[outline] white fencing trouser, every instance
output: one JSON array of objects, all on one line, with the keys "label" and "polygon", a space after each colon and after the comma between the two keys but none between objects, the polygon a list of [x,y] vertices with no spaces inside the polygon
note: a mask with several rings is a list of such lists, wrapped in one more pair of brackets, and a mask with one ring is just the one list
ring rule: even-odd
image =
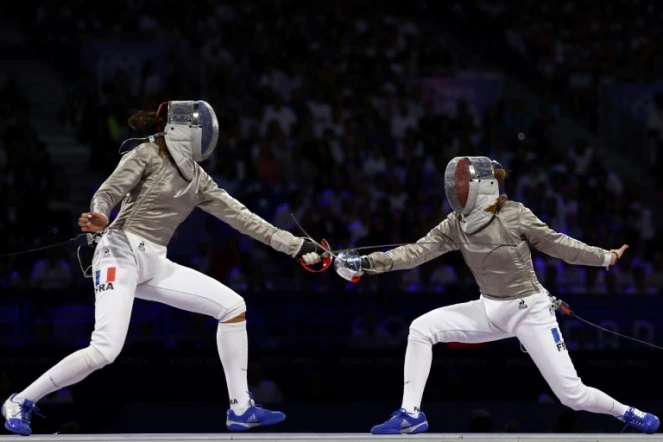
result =
[{"label": "white fencing trouser", "polygon": [[[222,323],[238,316],[247,310],[242,297],[216,280],[194,270],[174,263],[166,258],[166,248],[142,239],[130,233],[111,230],[105,233],[97,245],[94,255],[92,276],[95,290],[95,325],[89,346],[70,355],[53,367],[17,396],[36,402],[43,397],[66,386],[78,383],[94,371],[113,362],[119,355],[124,345],[129,327],[134,297],[158,302],[184,310],[211,316]],[[220,333],[230,333],[237,338],[239,345],[234,348],[219,349],[227,379],[230,371],[240,373],[244,378],[233,375],[237,382],[228,382],[229,389],[240,390],[235,394],[231,391],[232,399],[240,398],[239,406],[248,401],[248,394],[245,390],[246,364],[246,323],[218,324],[217,341],[221,338]],[[242,401],[241,395],[246,395],[246,400]]]},{"label": "white fencing trouser", "polygon": [[482,296],[479,300],[443,307],[429,312],[414,320],[411,324],[405,366],[405,385],[403,408],[411,412],[419,409],[432,358],[432,345],[440,342],[483,343],[513,337],[518,338],[561,403],[573,409],[622,416],[627,408],[599,390],[584,385],[577,374],[567,350],[548,294],[544,292],[526,298],[510,300],[491,300]]},{"label": "white fencing trouser", "polygon": [[110,230],[98,243],[93,260],[93,279],[96,293],[95,314],[95,326],[90,345],[96,349],[111,363],[118,356],[124,344],[129,327],[134,297],[161,303],[186,311],[208,315],[222,322],[233,318],[246,311],[246,307],[243,298],[232,290],[216,280],[190,268],[174,263],[166,258],[166,248],[150,242],[128,232],[118,232]]}]

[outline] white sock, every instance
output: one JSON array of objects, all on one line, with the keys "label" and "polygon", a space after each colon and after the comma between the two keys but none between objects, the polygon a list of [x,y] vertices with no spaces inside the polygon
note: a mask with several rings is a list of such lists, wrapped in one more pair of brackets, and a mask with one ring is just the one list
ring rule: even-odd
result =
[{"label": "white sock", "polygon": [[585,410],[594,413],[608,414],[617,417],[623,416],[630,407],[620,403],[605,393],[592,387],[587,387],[588,391],[591,396],[591,405]]},{"label": "white sock", "polygon": [[60,389],[80,382],[90,374],[100,368],[108,364],[106,360],[99,351],[92,347],[88,347],[69,355],[45,373],[22,392],[17,395],[20,399],[27,399],[35,403],[47,395]]},{"label": "white sock", "polygon": [[223,366],[230,400],[230,407],[236,414],[241,415],[250,407],[250,400],[247,379],[248,351],[248,340],[246,328],[246,321],[234,323],[219,323],[217,334],[217,343],[219,355]]},{"label": "white sock", "polygon": [[432,363],[432,345],[410,337],[408,343],[405,359],[404,374],[404,390],[402,406],[401,407],[414,417],[418,416],[420,409],[423,394]]}]

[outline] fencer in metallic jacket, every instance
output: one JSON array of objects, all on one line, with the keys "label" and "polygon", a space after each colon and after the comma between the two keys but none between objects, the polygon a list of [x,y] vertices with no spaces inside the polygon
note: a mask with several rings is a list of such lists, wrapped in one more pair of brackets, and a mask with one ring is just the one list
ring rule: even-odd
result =
[{"label": "fencer in metallic jacket", "polygon": [[[376,252],[362,258],[362,267],[368,274],[372,274],[413,268],[450,251],[460,251],[477,282],[483,297],[497,299],[510,299],[527,297],[546,291],[538,280],[533,267],[529,246],[533,246],[542,252],[571,264],[600,267],[610,265],[614,255],[610,251],[588,245],[551,229],[529,209],[520,203],[506,200],[505,196],[500,197],[496,171],[505,172],[487,157],[457,157],[449,163],[445,175],[445,192],[454,211],[416,244],[405,245],[384,253]],[[501,199],[498,210],[487,210]]]},{"label": "fencer in metallic jacket", "polygon": [[413,268],[450,251],[460,251],[474,276],[483,296],[490,298],[509,299],[526,297],[544,291],[534,271],[529,246],[533,246],[542,252],[571,264],[601,267],[609,265],[611,258],[610,251],[587,245],[566,235],[553,231],[528,208],[519,202],[507,201],[496,215],[479,231],[473,234],[464,233],[462,217],[454,212],[417,242],[426,244],[413,244],[399,247],[387,252],[376,252],[366,256],[370,264],[370,274]]},{"label": "fencer in metallic jacket", "polygon": [[[417,243],[400,247],[385,253],[379,252],[361,258],[360,271],[368,274],[412,268],[452,250],[460,251],[479,285],[481,296],[475,300],[437,308],[413,320],[409,328],[404,367],[403,397],[400,408],[386,421],[371,428],[372,434],[417,434],[428,430],[427,417],[421,409],[423,395],[433,361],[433,346],[439,342],[477,344],[516,337],[530,356],[561,403],[573,409],[610,415],[643,432],[655,433],[661,424],[658,417],[621,403],[599,390],[583,383],[573,365],[548,292],[541,286],[534,272],[529,247],[533,246],[545,253],[573,264],[607,267],[616,263],[628,246],[610,251],[588,245],[552,230],[521,203],[508,201],[507,196],[499,194],[499,181],[507,175],[504,169],[487,157],[458,157],[451,160],[445,172],[445,193],[454,212]],[[357,256],[339,257],[334,264],[340,276],[356,281]]]},{"label": "fencer in metallic jacket", "polygon": [[91,212],[101,213],[110,219],[110,212],[118,203],[122,202],[122,207],[116,219],[110,224],[109,228],[130,232],[157,244],[167,246],[177,228],[197,206],[227,223],[238,231],[295,258],[302,247],[303,240],[286,231],[277,228],[251,212],[242,204],[216,185],[210,176],[196,162],[191,162],[192,168],[191,180],[185,179],[176,165],[167,157],[159,156],[159,147],[154,143],[146,142],[124,155],[116,169],[97,191],[91,201]]}]

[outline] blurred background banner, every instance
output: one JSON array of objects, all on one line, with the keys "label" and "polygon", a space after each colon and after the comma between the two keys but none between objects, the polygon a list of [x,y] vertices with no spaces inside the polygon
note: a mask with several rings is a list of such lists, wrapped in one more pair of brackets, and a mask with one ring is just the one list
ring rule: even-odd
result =
[{"label": "blurred background banner", "polygon": [[[466,101],[472,113],[482,117],[490,106],[495,105],[503,96],[504,82],[502,78],[473,78],[451,77],[425,77],[418,80],[421,90],[423,100],[431,100],[434,105],[436,114],[456,114],[455,110],[449,109],[449,104],[454,104],[461,100]],[[489,73],[484,76],[490,77]]]},{"label": "blurred background banner", "polygon": [[88,73],[96,79],[97,94],[104,94],[103,86],[116,82],[118,78],[125,77],[117,86],[134,96],[139,95],[143,86],[142,81],[145,75],[156,75],[162,85],[166,79],[165,61],[166,51],[164,44],[157,42],[86,41],[82,43],[81,58]]}]

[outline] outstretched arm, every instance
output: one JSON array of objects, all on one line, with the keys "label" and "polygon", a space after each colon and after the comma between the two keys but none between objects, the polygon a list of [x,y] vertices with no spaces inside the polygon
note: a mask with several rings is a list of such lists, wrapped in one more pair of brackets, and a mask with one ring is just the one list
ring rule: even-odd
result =
[{"label": "outstretched arm", "polygon": [[277,228],[250,211],[241,203],[215,184],[212,178],[200,170],[204,175],[201,179],[199,191],[200,199],[197,206],[228,224],[239,232],[270,246],[276,250],[294,257],[299,257],[304,242],[302,238],[298,238],[286,231]]},{"label": "outstretched arm", "polygon": [[615,264],[627,246],[623,247],[619,251],[609,251],[601,248],[590,246],[580,241],[551,229],[525,206],[521,206],[519,217],[519,227],[521,236],[537,249],[542,252],[553,257],[561,259],[569,264],[599,267],[608,267]]},{"label": "outstretched arm", "polygon": [[362,258],[362,267],[369,274],[382,273],[397,270],[411,269],[450,251],[459,250],[454,239],[452,222],[448,217],[434,228],[424,237],[417,241],[417,243],[398,247],[387,252],[375,252]]}]

